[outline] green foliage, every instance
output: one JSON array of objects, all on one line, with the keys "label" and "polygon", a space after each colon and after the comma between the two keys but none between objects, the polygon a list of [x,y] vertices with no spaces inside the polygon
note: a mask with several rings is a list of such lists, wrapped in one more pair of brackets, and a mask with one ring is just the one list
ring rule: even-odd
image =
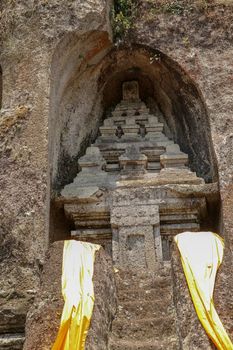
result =
[{"label": "green foliage", "polygon": [[177,1],[173,1],[169,3],[164,5],[164,12],[170,13],[173,14],[181,15],[184,11],[184,6],[180,3]]},{"label": "green foliage", "polygon": [[[150,11],[152,15],[162,14],[177,15],[182,15],[193,12],[194,7],[194,3],[192,4],[187,3],[187,1],[183,0],[166,0],[157,2],[156,0],[146,0],[147,2],[151,7],[149,11]],[[197,0],[203,2],[207,1],[205,0]]]},{"label": "green foliage", "polygon": [[129,31],[133,26],[133,21],[136,15],[137,5],[137,1],[133,0],[115,0],[114,2],[114,6],[112,10],[111,17],[114,39],[117,41],[123,40],[126,36]]}]

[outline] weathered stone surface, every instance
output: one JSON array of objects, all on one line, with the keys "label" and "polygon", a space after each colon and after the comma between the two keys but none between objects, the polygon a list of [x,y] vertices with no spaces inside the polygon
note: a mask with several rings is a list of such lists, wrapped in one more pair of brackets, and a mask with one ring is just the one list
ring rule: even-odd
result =
[{"label": "weathered stone surface", "polygon": [[[0,4],[0,47],[0,76],[1,80],[0,103],[1,108],[0,115],[0,183],[1,189],[0,198],[1,202],[0,211],[0,242],[1,246],[0,263],[1,274],[0,279],[0,309],[2,314],[0,332],[9,332],[13,335],[24,330],[26,314],[39,284],[40,274],[49,240],[53,236],[49,234],[50,190],[49,168],[52,162],[48,153],[49,135],[55,131],[49,120],[49,111],[53,104],[49,98],[52,77],[51,66],[58,44],[62,38],[82,35],[90,31],[104,31],[103,40],[97,44],[103,46],[108,42],[109,20],[109,10],[110,2],[104,0],[96,1],[73,1],[61,3],[60,1],[15,1],[11,2],[3,0]],[[90,132],[86,129],[83,135],[83,139]],[[62,64],[57,68],[62,71]],[[87,51],[91,54],[89,45]],[[99,51],[94,43],[95,49]]]},{"label": "weathered stone surface", "polygon": [[[24,346],[24,350],[50,350],[54,342],[59,328],[61,315],[64,303],[61,292],[62,258],[64,241],[60,241],[52,244],[47,254],[47,258],[44,267],[41,286],[34,303],[29,312],[26,325],[26,340]],[[116,295],[114,275],[111,260],[107,255],[102,248],[96,255],[93,280],[94,284],[95,302],[91,324],[86,343],[86,349],[92,350],[101,349],[107,349],[108,334],[115,311],[116,305]]]},{"label": "weathered stone surface", "polygon": [[117,300],[116,285],[115,280],[115,276],[112,265],[112,261],[108,255],[101,249],[100,252],[96,254],[96,258],[94,274],[93,281],[94,281],[95,301],[92,319],[90,328],[88,334],[86,344],[86,350],[108,350],[108,345],[109,333],[111,328],[112,322],[116,312]]},{"label": "weathered stone surface", "polygon": [[126,269],[120,269],[116,276],[118,291],[118,307],[116,317],[113,322],[112,331],[110,335],[109,350],[131,350],[135,349],[144,350],[154,349],[156,350],[163,349],[176,350],[180,349],[179,342],[176,331],[176,315],[173,302],[172,293],[172,287],[170,269],[169,265],[160,269],[156,275],[145,273],[141,274],[138,270],[130,271]]},{"label": "weathered stone surface", "polygon": [[[224,261],[218,279],[227,282],[227,286],[222,289],[223,297],[217,301],[217,308],[221,311],[221,315],[224,319],[224,324],[229,331],[233,340],[232,320],[229,314],[233,288],[232,275],[230,265],[232,266],[233,229],[232,222],[232,192],[232,143],[233,125],[229,116],[233,107],[232,88],[233,88],[232,67],[229,63],[232,56],[232,31],[231,24],[233,19],[232,1],[214,1],[206,7],[201,6],[199,1],[179,1],[181,11],[171,13],[167,12],[163,13],[164,4],[161,0],[153,4],[143,0],[139,18],[144,17],[143,21],[137,20],[135,38],[141,42],[156,47],[179,63],[182,67],[196,83],[202,93],[208,112],[210,124],[209,133],[212,139],[214,150],[216,155],[220,186],[220,191],[222,202],[222,217],[219,231],[224,235],[226,247]],[[200,146],[200,153],[203,144],[197,136],[197,141]],[[153,10],[154,5],[158,7],[159,11]],[[193,124],[190,119],[189,125]]]},{"label": "weathered stone surface", "polygon": [[13,334],[4,334],[0,336],[0,342],[1,350],[22,350],[24,341],[24,333],[20,334],[21,333],[17,333]]},{"label": "weathered stone surface", "polygon": [[[119,102],[119,87],[123,80],[139,78],[140,84],[139,94],[147,98],[152,86],[155,93],[149,95],[150,105],[156,109],[151,98],[156,97],[165,116],[158,116],[168,134],[177,141],[181,141],[181,150],[189,154],[192,168],[209,181],[217,181],[219,172],[222,214],[219,227],[226,239],[226,260],[223,280],[227,287],[223,298],[219,298],[218,303],[222,315],[226,315],[225,325],[230,329],[232,322],[229,314],[232,289],[232,274],[233,220],[232,152],[233,128],[231,113],[233,107],[232,32],[233,14],[231,1],[179,1],[179,7],[173,2],[155,1],[139,1],[139,14],[130,33],[135,43],[142,43],[143,49],[136,45],[122,49],[117,46],[106,59],[101,69],[97,57],[103,58],[110,46],[108,35],[104,35],[108,26],[109,1],[56,1],[14,1],[2,0],[0,5],[1,17],[0,27],[1,45],[0,61],[3,81],[1,120],[1,208],[1,307],[8,308],[8,297],[13,298],[9,308],[18,315],[24,307],[24,315],[31,300],[30,291],[38,287],[40,272],[48,242],[48,220],[50,193],[73,180],[78,170],[77,159],[84,154],[85,148],[94,141],[103,110]],[[50,233],[50,239],[67,236],[69,229],[65,225],[63,233],[61,226],[65,220],[60,211],[50,226],[56,226]],[[23,118],[18,117],[18,107],[28,111]],[[48,173],[52,173],[53,185],[51,190]],[[169,141],[165,140],[157,143],[165,147]],[[96,94],[104,89],[104,97]],[[132,67],[136,67],[138,72],[132,72]],[[171,175],[177,179],[180,174]],[[148,81],[150,75],[153,85]],[[48,158],[48,142],[50,150]],[[178,189],[184,194],[185,190]]]},{"label": "weathered stone surface", "polygon": [[146,205],[134,205],[132,206],[128,204],[121,206],[119,202],[118,202],[117,206],[114,206],[111,211],[111,223],[113,227],[120,226],[125,226],[123,227],[130,226],[128,227],[134,226],[157,225],[159,224],[159,208],[154,202],[154,206]]},{"label": "weathered stone surface", "polygon": [[232,286],[233,282],[232,269],[232,252],[228,248],[227,242],[225,242],[225,248],[224,253],[223,262],[219,269],[217,276],[214,297],[215,306],[219,316],[223,324],[232,341],[233,335],[233,307],[232,302],[233,294],[233,290]]}]

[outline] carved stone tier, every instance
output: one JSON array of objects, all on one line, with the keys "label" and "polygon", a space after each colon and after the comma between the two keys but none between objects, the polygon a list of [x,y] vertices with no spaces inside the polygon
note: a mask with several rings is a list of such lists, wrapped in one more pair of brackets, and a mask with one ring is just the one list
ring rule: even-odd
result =
[{"label": "carved stone tier", "polygon": [[[159,172],[162,167],[167,168],[172,166],[179,167],[186,165],[188,156],[179,151],[179,146],[174,144],[174,141],[168,139],[163,132],[163,124],[158,121],[158,117],[150,114],[144,103],[140,101],[138,97],[132,100],[125,100],[118,104],[111,117],[104,120],[104,125],[100,127],[101,136],[96,141],[95,145],[98,146],[106,162],[106,170],[111,173],[118,173],[130,163],[128,158],[123,155],[130,144],[137,147],[141,153],[140,160],[134,165],[138,168],[139,163],[146,163],[146,170],[149,172]],[[133,169],[133,163],[131,163],[131,169]],[[147,163],[145,160],[145,155],[147,158]],[[134,92],[135,86],[132,89]]]},{"label": "carved stone tier", "polygon": [[110,213],[108,199],[108,193],[96,188],[96,192],[91,192],[85,191],[85,195],[81,198],[80,196],[75,198],[71,196],[69,200],[66,196],[67,201],[64,204],[64,210],[67,217],[73,222],[75,226],[75,230],[71,230],[71,237],[78,240],[101,244],[106,248],[109,253],[113,252],[112,251],[111,245],[112,233],[110,222]]},{"label": "carved stone tier", "polygon": [[[191,184],[192,188],[203,188],[203,180],[198,178],[191,172],[187,170],[174,168],[162,175],[158,174],[153,175],[147,174],[139,180],[124,180],[118,180],[115,188],[102,189],[96,188],[95,192],[86,190],[86,195],[80,196],[66,195],[64,205],[65,213],[73,222],[76,228],[72,233],[72,237],[82,240],[100,243],[112,251],[114,260],[119,266],[127,261],[132,268],[134,263],[136,267],[151,269],[152,265],[158,269],[161,261],[169,256],[170,237],[185,230],[197,231],[200,227],[200,223],[207,214],[205,194],[196,196],[181,192]],[[137,255],[141,260],[136,263]],[[150,251],[153,246],[153,252]]]}]

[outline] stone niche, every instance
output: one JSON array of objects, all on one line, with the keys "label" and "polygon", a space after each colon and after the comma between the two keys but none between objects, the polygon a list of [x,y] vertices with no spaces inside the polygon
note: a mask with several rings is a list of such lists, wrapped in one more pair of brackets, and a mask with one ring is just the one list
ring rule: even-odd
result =
[{"label": "stone niche", "polygon": [[[100,153],[106,162],[99,177],[106,177],[111,183],[115,182],[114,176],[133,176],[146,175],[157,174],[163,169],[171,169],[173,162],[175,170],[178,166],[189,169],[210,184],[218,181],[217,170],[209,126],[209,120],[201,94],[193,81],[182,69],[177,62],[148,46],[132,44],[130,49],[124,46],[113,47],[103,32],[93,32],[77,41],[75,37],[69,36],[60,43],[58,52],[52,64],[52,72],[53,78],[51,88],[51,114],[49,131],[50,145],[49,159],[51,179],[50,194],[50,241],[70,238],[70,232],[77,229],[71,215],[64,211],[64,205],[57,198],[64,186],[73,182],[82,166],[79,161],[90,147],[98,147]],[[208,209],[212,210],[212,219],[218,216],[217,195],[213,195],[214,199]],[[159,54],[160,60],[151,62],[151,58]],[[76,59],[81,52],[85,59]],[[209,229],[214,225],[210,224],[204,226]],[[103,185],[104,193],[107,191]],[[164,84],[160,84],[162,78]],[[174,145],[173,149],[168,147]]]},{"label": "stone niche", "polygon": [[199,231],[208,217],[208,202],[218,191],[216,185],[208,184],[189,169],[189,158],[172,139],[166,136],[161,118],[161,113],[157,107],[157,113],[151,113],[149,109],[139,96],[139,84],[137,80],[123,82],[122,87],[122,94],[123,98],[99,128],[99,135],[91,146],[87,148],[85,155],[79,159],[79,165],[81,169],[72,183],[65,186],[62,190],[57,202],[64,207],[65,215],[73,224],[75,228],[71,232],[71,237],[80,240],[101,243],[112,256],[114,264],[121,267],[125,266],[129,268],[146,269],[153,272],[159,269],[163,261],[170,259],[170,243],[174,235],[183,231]]}]

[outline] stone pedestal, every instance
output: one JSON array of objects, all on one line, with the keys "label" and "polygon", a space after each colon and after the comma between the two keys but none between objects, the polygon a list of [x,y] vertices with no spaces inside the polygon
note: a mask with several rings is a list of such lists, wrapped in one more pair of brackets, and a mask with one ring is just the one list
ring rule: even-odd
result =
[{"label": "stone pedestal", "polygon": [[114,120],[111,118],[109,118],[104,120],[104,125],[99,128],[100,132],[102,137],[110,137],[110,139],[114,138],[116,135],[117,131],[117,127],[114,123]]},{"label": "stone pedestal", "polygon": [[126,148],[126,152],[122,155],[119,158],[120,166],[121,170],[121,174],[127,175],[129,174],[134,175],[138,175],[143,174],[146,172],[147,162],[147,157],[139,152],[139,148],[134,145],[131,145]]},{"label": "stone pedestal", "polygon": [[185,168],[188,163],[188,155],[180,151],[180,148],[178,144],[171,144],[166,146],[166,153],[165,153],[160,156],[160,160],[162,167],[167,168],[171,168],[175,167],[180,168]]},{"label": "stone pedestal", "polygon": [[126,123],[122,127],[125,137],[137,136],[139,133],[139,125],[135,123],[135,117],[129,117],[126,119]]}]

